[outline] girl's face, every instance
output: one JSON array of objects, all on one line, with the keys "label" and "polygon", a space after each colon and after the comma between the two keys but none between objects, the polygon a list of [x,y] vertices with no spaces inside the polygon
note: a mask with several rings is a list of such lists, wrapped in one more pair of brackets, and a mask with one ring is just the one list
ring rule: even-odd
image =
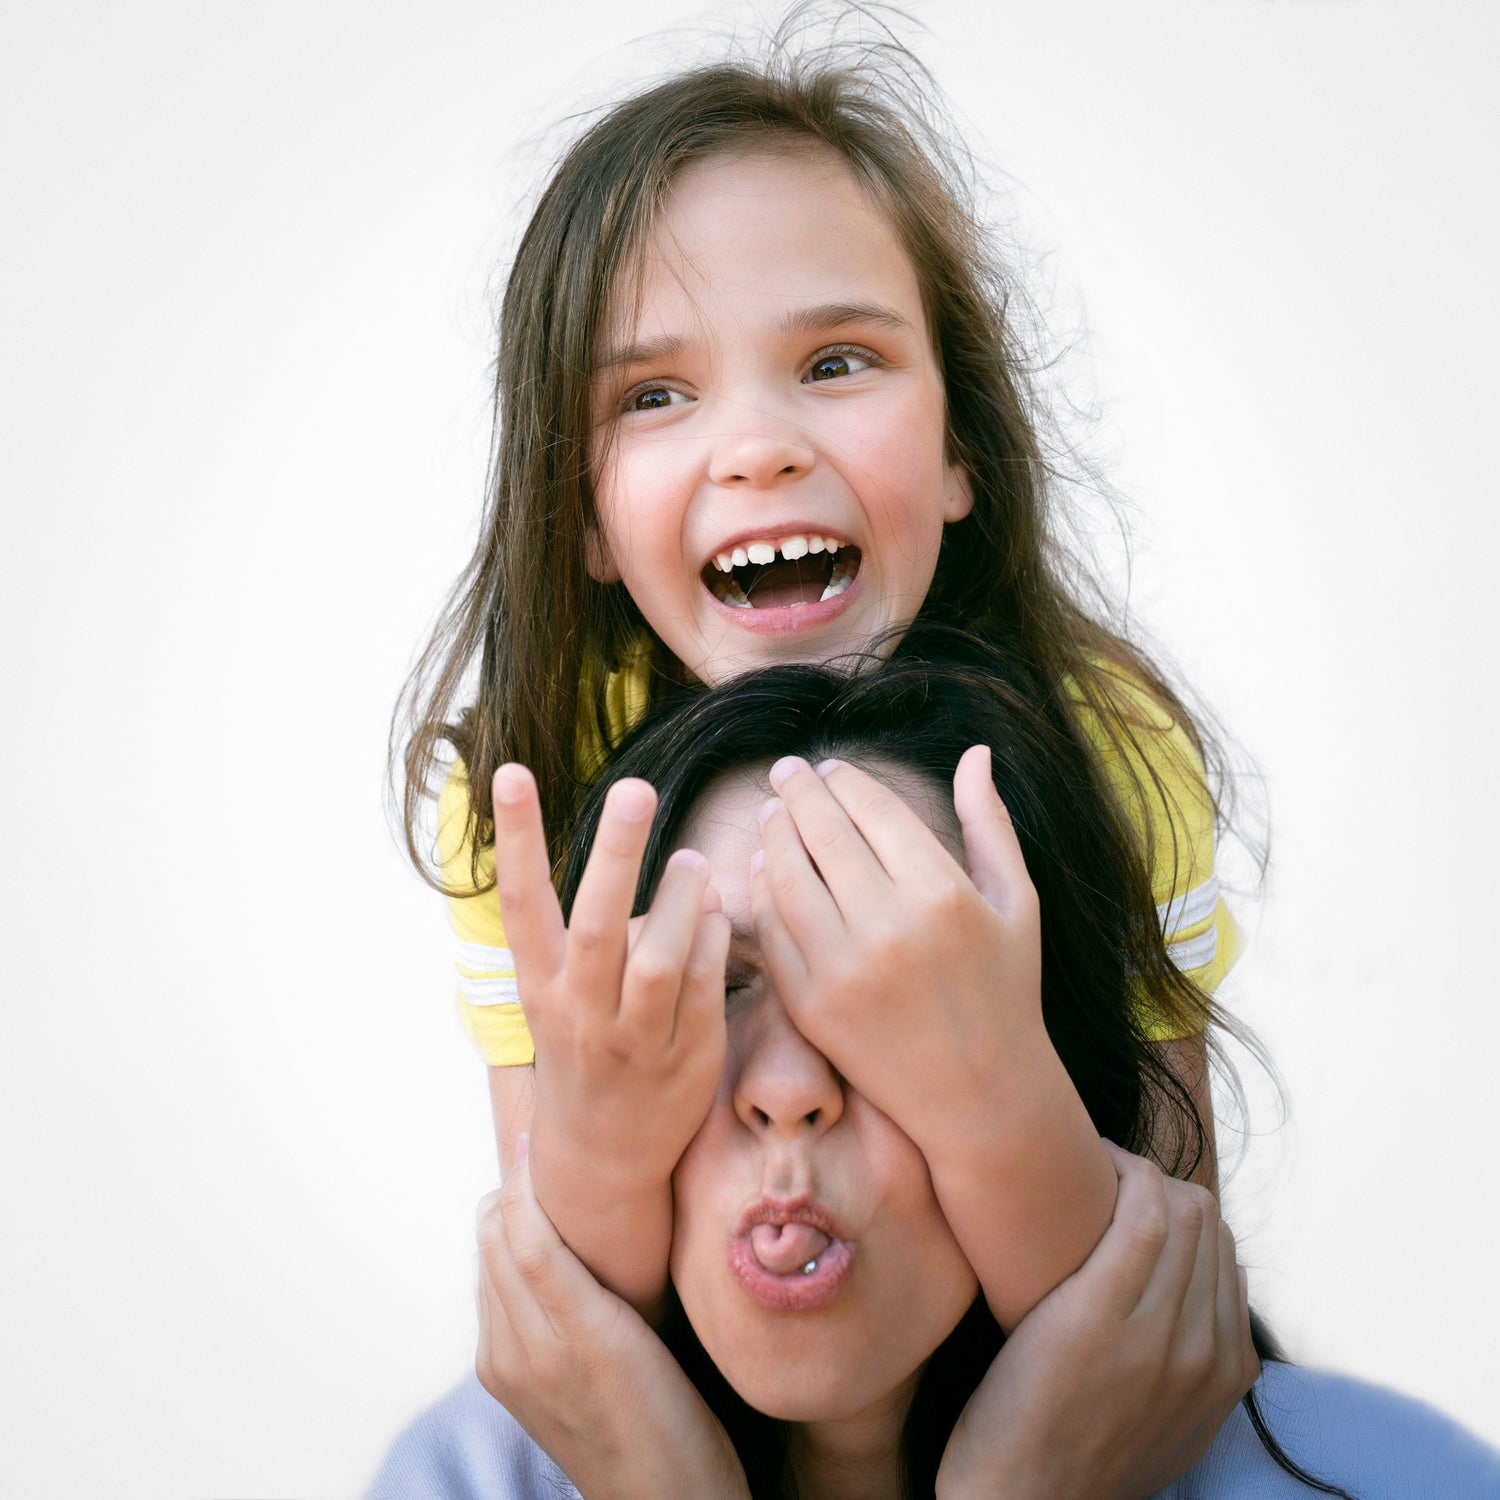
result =
[{"label": "girl's face", "polygon": [[641,258],[638,298],[622,287],[592,384],[595,422],[591,457],[601,529],[591,545],[590,569],[600,581],[622,581],[657,636],[694,676],[712,683],[776,662],[823,659],[866,648],[877,635],[913,620],[932,582],[944,523],[966,516],[971,503],[967,477],[946,459],[945,399],[915,272],[885,215],[833,153],[758,150],[690,165],[675,178]]},{"label": "girl's face", "polygon": [[670,1269],[684,1309],[710,1357],[740,1395],[763,1413],[796,1423],[860,1420],[898,1422],[917,1372],[962,1316],[977,1293],[977,1282],[938,1205],[925,1161],[909,1136],[845,1082],[793,1025],[761,960],[751,923],[749,859],[760,843],[757,813],[769,792],[761,775],[734,772],[708,791],[682,838],[706,856],[734,933],[727,975],[728,1056],[715,1103],[674,1174],[675,1222]]}]

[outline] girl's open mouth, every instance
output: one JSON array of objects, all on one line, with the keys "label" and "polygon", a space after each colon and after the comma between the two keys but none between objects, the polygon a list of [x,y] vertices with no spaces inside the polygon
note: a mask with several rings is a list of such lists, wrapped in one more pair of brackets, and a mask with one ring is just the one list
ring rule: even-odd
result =
[{"label": "girl's open mouth", "polygon": [[790,609],[825,602],[837,597],[851,586],[860,568],[861,549],[831,536],[796,534],[784,537],[758,539],[718,554],[704,565],[701,576],[705,586],[726,607],[751,610]]}]

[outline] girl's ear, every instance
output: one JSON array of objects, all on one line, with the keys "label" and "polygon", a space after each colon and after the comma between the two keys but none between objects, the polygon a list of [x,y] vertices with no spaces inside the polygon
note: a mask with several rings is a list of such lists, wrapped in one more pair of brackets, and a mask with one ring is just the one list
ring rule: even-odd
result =
[{"label": "girl's ear", "polygon": [[586,563],[589,574],[597,583],[608,584],[620,581],[621,574],[614,560],[607,540],[598,528],[590,526],[586,534]]},{"label": "girl's ear", "polygon": [[961,520],[970,514],[973,504],[973,495],[971,481],[964,467],[950,462],[945,467],[945,479],[943,499],[943,518],[945,523]]}]

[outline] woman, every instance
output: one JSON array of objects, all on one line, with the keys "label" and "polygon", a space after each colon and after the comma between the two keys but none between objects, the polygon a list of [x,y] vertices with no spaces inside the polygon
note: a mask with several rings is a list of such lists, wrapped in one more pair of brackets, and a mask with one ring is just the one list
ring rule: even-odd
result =
[{"label": "woman", "polygon": [[[819,667],[786,667],[691,698],[653,717],[620,748],[581,816],[562,899],[571,903],[611,784],[648,772],[661,797],[638,886],[643,909],[681,844],[703,862],[733,934],[725,983],[728,1048],[716,1098],[674,1173],[673,1302],[660,1338],[584,1272],[535,1207],[524,1161],[483,1217],[479,1376],[541,1448],[473,1387],[455,1394],[393,1452],[374,1494],[409,1493],[417,1481],[443,1494],[556,1494],[565,1473],[583,1494],[1028,1495],[1146,1496],[1181,1474],[1169,1494],[1408,1494],[1416,1481],[1443,1495],[1500,1494],[1500,1461],[1426,1409],[1365,1387],[1271,1364],[1243,1414],[1223,1420],[1256,1373],[1241,1273],[1210,1196],[1119,1150],[1115,1222],[1087,1263],[1003,1339],[938,1204],[925,1160],[902,1125],[903,1101],[870,1102],[857,1071],[816,1043],[838,956],[811,951],[806,906],[831,899],[853,933],[865,908],[914,878],[968,886],[947,781],[974,740],[990,745],[993,779],[1014,824],[1020,887],[1035,887],[1046,1029],[1100,1131],[1131,1146],[1153,1137],[1153,1112],[1190,1110],[1185,1097],[1157,1085],[1131,1013],[1136,934],[1154,930],[1133,907],[1128,873],[1102,876],[1086,840],[1099,790],[1071,747],[1005,688],[1003,665],[975,645],[944,636],[857,677]],[[821,786],[803,776],[798,809],[766,796],[772,758],[792,754],[819,765]],[[766,847],[782,872],[774,892],[756,854]],[[940,976],[911,974],[917,992]]]}]

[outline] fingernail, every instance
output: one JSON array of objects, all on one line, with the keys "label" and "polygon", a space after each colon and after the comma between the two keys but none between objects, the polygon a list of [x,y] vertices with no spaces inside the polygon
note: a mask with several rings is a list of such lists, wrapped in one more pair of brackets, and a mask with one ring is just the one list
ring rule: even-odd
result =
[{"label": "fingernail", "polygon": [[762,804],[757,815],[759,824],[763,826],[767,821],[782,805],[779,799],[771,798]]},{"label": "fingernail", "polygon": [[805,767],[806,762],[799,757],[787,756],[776,761],[772,766],[769,772],[769,780],[773,788],[777,788],[798,769]]},{"label": "fingernail", "polygon": [[668,867],[678,866],[696,869],[702,869],[706,867],[707,862],[704,856],[699,852],[690,848],[683,848],[674,851],[667,861]]},{"label": "fingernail", "polygon": [[750,860],[750,869],[752,876],[764,869],[765,859],[764,849],[758,848],[752,852]]},{"label": "fingernail", "polygon": [[518,1135],[513,1158],[513,1167],[518,1167],[526,1160],[529,1150],[529,1133],[523,1132]]},{"label": "fingernail", "polygon": [[621,782],[612,789],[609,796],[610,806],[615,815],[624,820],[633,822],[642,821],[649,817],[652,809],[653,799],[646,787],[636,782]]},{"label": "fingernail", "polygon": [[523,799],[527,790],[528,775],[525,768],[515,763],[506,763],[498,768],[493,779],[492,790],[495,801],[513,805]]},{"label": "fingernail", "polygon": [[830,758],[822,761],[815,768],[816,774],[821,778],[826,778],[832,770],[841,765],[841,761],[835,758]]}]

